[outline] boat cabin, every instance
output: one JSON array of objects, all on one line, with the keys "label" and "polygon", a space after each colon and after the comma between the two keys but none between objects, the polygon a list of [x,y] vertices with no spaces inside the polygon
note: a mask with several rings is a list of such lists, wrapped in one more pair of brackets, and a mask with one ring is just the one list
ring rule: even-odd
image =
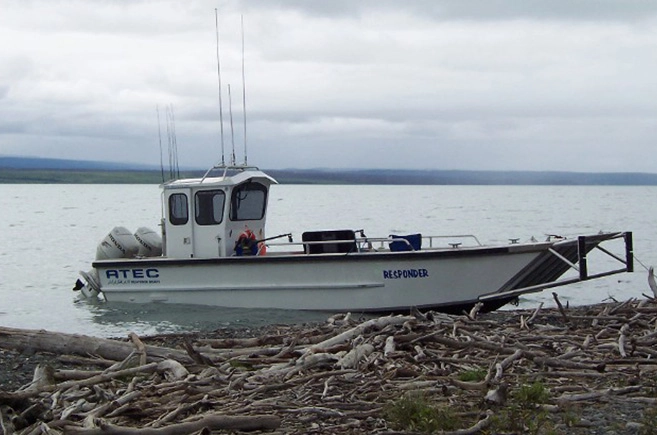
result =
[{"label": "boat cabin", "polygon": [[[167,182],[162,185],[162,224],[163,256],[170,258],[213,258],[240,255],[259,255],[264,244],[258,242],[265,239],[265,227],[269,188],[277,181],[255,167],[241,166],[216,166],[208,171],[202,178],[183,179]],[[222,172],[217,176],[211,176],[212,172]]]}]

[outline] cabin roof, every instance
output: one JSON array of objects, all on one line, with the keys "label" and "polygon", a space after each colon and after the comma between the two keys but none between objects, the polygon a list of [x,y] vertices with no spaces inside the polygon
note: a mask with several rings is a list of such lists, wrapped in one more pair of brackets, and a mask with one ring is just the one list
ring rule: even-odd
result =
[{"label": "cabin roof", "polygon": [[[246,167],[242,166],[232,167],[222,167],[220,166],[209,169],[204,176],[199,178],[188,178],[169,181],[160,186],[164,189],[191,188],[193,187],[234,186],[253,179],[257,179],[262,181],[266,181],[271,184],[277,184],[277,181],[272,177],[261,171],[255,167]],[[217,176],[209,176],[214,171],[221,171],[221,175]]]}]

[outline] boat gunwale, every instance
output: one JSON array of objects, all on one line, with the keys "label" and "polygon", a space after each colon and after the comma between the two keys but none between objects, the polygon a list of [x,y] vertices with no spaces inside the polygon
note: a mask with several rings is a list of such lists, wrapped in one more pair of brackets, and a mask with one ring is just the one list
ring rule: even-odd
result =
[{"label": "boat gunwale", "polygon": [[256,256],[241,256],[202,258],[183,258],[151,257],[127,259],[117,259],[97,260],[92,263],[92,267],[99,268],[122,266],[138,266],[163,265],[171,266],[184,265],[239,264],[268,263],[308,263],[333,261],[387,261],[392,260],[409,261],[439,258],[456,258],[506,254],[511,255],[545,251],[555,244],[554,242],[543,242],[529,245],[517,245],[482,247],[462,248],[429,249],[417,251],[395,252],[386,251],[370,252],[336,253],[315,254],[295,253],[272,254]]}]

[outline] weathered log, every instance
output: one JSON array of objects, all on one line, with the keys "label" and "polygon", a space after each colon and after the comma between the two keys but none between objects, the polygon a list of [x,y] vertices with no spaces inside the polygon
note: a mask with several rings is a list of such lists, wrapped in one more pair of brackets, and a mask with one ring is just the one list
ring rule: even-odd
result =
[{"label": "weathered log", "polygon": [[55,370],[54,376],[55,380],[59,382],[73,380],[79,380],[86,379],[93,376],[98,375],[102,373],[102,371],[96,370],[76,370],[72,369],[68,370],[65,369]]},{"label": "weathered log", "polygon": [[286,337],[285,335],[279,335],[275,336],[267,335],[267,336],[248,338],[207,339],[198,340],[199,345],[207,345],[213,348],[220,349],[256,347],[260,347],[272,345],[283,345]]},{"label": "weathered log", "polygon": [[36,389],[7,393],[0,391],[0,404],[5,402],[33,397],[42,392],[49,392],[57,390],[64,390],[69,388],[87,386],[109,381],[116,378],[126,376],[132,376],[139,373],[152,373],[157,369],[158,363],[150,363],[146,365],[109,373],[105,373],[82,380],[76,381],[69,381],[57,384],[45,385]]},{"label": "weathered log", "polygon": [[36,368],[34,372],[33,380],[23,391],[38,391],[41,389],[46,388],[55,384],[55,370],[50,365],[39,364]]},{"label": "weathered log", "polygon": [[604,396],[617,395],[621,395],[626,394],[640,390],[641,386],[630,386],[626,387],[614,389],[612,388],[604,390],[599,391],[595,391],[579,394],[565,394],[557,398],[557,402],[571,402],[580,401],[595,400],[599,398]]},{"label": "weathered log", "polygon": [[147,362],[147,353],[146,348],[144,344],[137,335],[133,332],[129,333],[129,338],[135,346],[138,353],[140,357],[138,365],[145,365]]},{"label": "weathered log", "polygon": [[112,409],[118,408],[142,396],[142,393],[138,391],[129,391],[120,397],[95,408],[87,413],[86,419],[91,419],[91,420],[102,417],[108,412]]},{"label": "weathered log", "polygon": [[360,335],[370,328],[381,329],[386,326],[391,325],[397,325],[416,320],[414,316],[391,316],[368,320],[344,332],[312,346],[307,349],[306,354],[318,352],[335,345],[340,344]]},{"label": "weathered log", "polygon": [[193,347],[193,345],[188,341],[184,341],[183,346],[189,356],[196,364],[208,366],[214,366],[215,364],[211,359],[203,355]]},{"label": "weathered log", "polygon": [[[56,430],[72,429],[86,433],[179,433],[180,423],[193,421],[201,415],[275,415],[283,418],[281,432],[299,434],[321,423],[321,432],[338,433],[346,428],[361,433],[380,432],[386,427],[381,410],[403,392],[420,391],[441,406],[474,403],[493,409],[505,400],[517,400],[507,390],[539,378],[550,395],[550,403],[539,408],[552,413],[566,412],[569,403],[604,399],[602,405],[617,401],[653,404],[651,387],[641,382],[655,377],[657,333],[653,330],[657,315],[655,301],[629,301],[594,307],[568,309],[569,328],[564,328],[564,316],[555,308],[479,315],[481,319],[472,321],[466,316],[434,316],[432,312],[411,317],[384,317],[356,324],[339,320],[320,326],[280,327],[282,338],[257,347],[254,340],[237,340],[228,349],[198,348],[200,340],[184,337],[187,360],[175,363],[181,374],[168,378],[164,365],[150,366],[144,373],[160,372],[164,376],[146,375],[117,369],[137,362],[146,352],[149,361],[162,361],[162,348],[143,345],[149,339],[130,336],[122,362],[105,373],[76,374],[77,381],[62,382],[53,388],[40,386],[36,393],[17,392],[12,403],[23,414],[32,406],[43,403],[52,404],[52,415],[65,417],[67,421],[45,421]],[[489,367],[484,382],[459,382],[460,375],[477,367]],[[457,434],[475,433],[490,421],[491,410],[472,427],[453,432]],[[629,387],[599,391],[606,376]],[[41,429],[35,424],[21,433],[36,433]],[[127,427],[138,420],[140,429]],[[209,362],[220,366],[202,368]],[[194,433],[211,431],[200,427]],[[518,329],[518,317],[524,319]]]},{"label": "weathered log", "polygon": [[469,428],[453,431],[447,431],[441,433],[444,435],[471,435],[479,433],[490,425],[492,421],[493,411],[488,410],[485,417]]},{"label": "weathered log", "polygon": [[384,354],[387,357],[395,351],[395,337],[393,336],[388,336],[385,341]]},{"label": "weathered log", "polygon": [[178,362],[174,360],[166,360],[158,363],[157,370],[164,373],[166,379],[170,381],[177,381],[186,378],[189,374],[188,370],[184,366]]},{"label": "weathered log", "polygon": [[374,346],[368,343],[364,343],[355,347],[344,356],[338,360],[337,365],[342,369],[356,368],[361,360],[371,354],[374,350]]},{"label": "weathered log", "polygon": [[[130,343],[101,338],[97,338],[83,335],[52,332],[44,330],[31,330],[0,327],[0,347],[22,351],[27,349],[56,354],[72,354],[84,356],[96,355],[109,360],[120,361],[129,356],[134,350],[134,346]],[[149,355],[148,360],[152,361],[166,359],[173,359],[183,363],[192,363],[191,358],[184,352],[169,348],[150,346],[144,347]]]},{"label": "weathered log", "polygon": [[627,355],[625,348],[625,344],[627,336],[627,332],[629,329],[629,324],[626,323],[620,330],[619,333],[618,347],[620,355],[624,358],[628,356]]},{"label": "weathered log", "polygon": [[542,301],[532,314],[530,318],[525,322],[528,326],[532,324],[540,311],[544,305]]},{"label": "weathered log", "polygon": [[649,286],[653,294],[654,298],[657,298],[657,283],[654,276],[654,268],[650,265],[648,276],[648,280]]},{"label": "weathered log", "polygon": [[281,421],[279,417],[271,415],[236,416],[214,415],[208,415],[197,421],[174,424],[172,425],[159,428],[145,428],[123,427],[100,422],[99,427],[95,428],[82,428],[70,425],[65,427],[66,433],[76,435],[128,435],[132,434],[139,435],[174,435],[191,434],[204,429],[211,430],[238,430],[245,431],[268,430],[276,429],[281,425]]},{"label": "weathered log", "polygon": [[554,292],[552,294],[555,301],[558,307],[558,309],[560,313],[564,319],[564,320],[568,325],[570,323],[570,319],[558,297],[558,293]]}]

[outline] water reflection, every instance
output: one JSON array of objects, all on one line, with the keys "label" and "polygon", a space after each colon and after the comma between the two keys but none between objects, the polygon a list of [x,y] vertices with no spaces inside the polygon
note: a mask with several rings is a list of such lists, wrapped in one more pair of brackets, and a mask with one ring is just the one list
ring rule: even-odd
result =
[{"label": "water reflection", "polygon": [[94,324],[98,326],[103,336],[124,336],[130,332],[134,332],[140,335],[150,335],[172,333],[213,331],[222,328],[253,328],[276,324],[295,324],[313,322],[324,322],[333,314],[324,312],[265,309],[226,308],[195,305],[154,303],[142,304],[81,299],[76,302],[78,308],[88,311]]}]

